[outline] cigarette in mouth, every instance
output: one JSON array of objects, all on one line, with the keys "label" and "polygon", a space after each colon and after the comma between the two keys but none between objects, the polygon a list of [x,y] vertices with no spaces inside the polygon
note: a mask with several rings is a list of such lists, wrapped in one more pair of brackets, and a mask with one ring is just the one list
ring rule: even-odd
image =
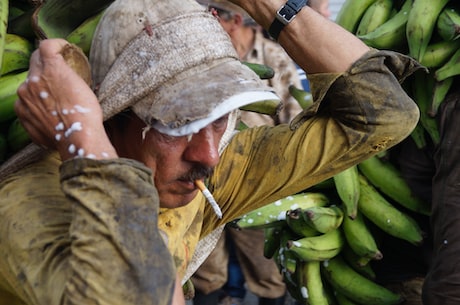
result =
[{"label": "cigarette in mouth", "polygon": [[211,193],[204,184],[201,180],[195,180],[195,185],[198,187],[205,197],[210,204],[218,218],[222,218],[222,213],[216,201]]}]

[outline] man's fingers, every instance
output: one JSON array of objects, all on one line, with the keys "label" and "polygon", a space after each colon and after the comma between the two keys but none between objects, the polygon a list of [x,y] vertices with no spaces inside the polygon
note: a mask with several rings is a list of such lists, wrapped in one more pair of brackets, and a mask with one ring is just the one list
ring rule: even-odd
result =
[{"label": "man's fingers", "polygon": [[44,60],[55,57],[56,55],[60,55],[62,50],[65,46],[70,44],[66,41],[66,40],[58,38],[54,38],[56,39],[48,39],[41,41],[39,46],[39,50],[43,59]]}]

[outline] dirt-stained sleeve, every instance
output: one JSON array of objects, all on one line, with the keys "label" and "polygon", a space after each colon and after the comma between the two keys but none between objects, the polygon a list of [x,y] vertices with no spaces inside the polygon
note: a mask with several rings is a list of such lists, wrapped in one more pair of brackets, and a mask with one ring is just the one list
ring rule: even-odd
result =
[{"label": "dirt-stained sleeve", "polygon": [[20,180],[13,181],[4,187],[1,194],[18,200],[17,206],[12,200],[7,204],[2,204],[2,215],[8,217],[10,221],[1,225],[1,239],[8,235],[12,240],[0,242],[3,254],[9,259],[8,264],[1,264],[0,289],[3,280],[7,289],[27,302],[34,305],[81,304],[115,305],[170,304],[172,296],[176,271],[170,254],[157,228],[158,195],[152,184],[151,172],[136,162],[122,159],[102,161],[79,159],[65,162],[60,169],[60,188],[58,166],[51,167],[49,162],[25,173],[23,183],[29,183],[28,192],[17,192]]},{"label": "dirt-stained sleeve", "polygon": [[[159,233],[157,219],[159,199],[150,174],[144,167],[134,166],[131,161],[126,164],[108,162],[92,162],[88,160],[84,163],[74,162],[62,168],[62,185],[64,192],[74,200],[73,211],[74,216],[69,235],[73,241],[71,263],[73,274],[66,288],[79,296],[76,292],[85,291],[103,299],[108,304],[115,304],[123,300],[120,304],[169,304],[168,296],[174,286],[175,274],[172,259]],[[86,283],[82,283],[80,279],[85,279]]]},{"label": "dirt-stained sleeve", "polygon": [[[398,143],[408,136],[416,125],[419,118],[419,111],[417,106],[400,85],[403,80],[420,67],[417,63],[408,57],[394,52],[372,50],[359,59],[346,73],[314,75],[309,76],[316,103],[298,115],[289,126],[284,124],[273,127],[262,127],[245,130],[236,135],[224,153],[210,184],[210,189],[221,206],[224,214],[223,223],[241,215],[250,210],[303,190],[332,176],[336,173]],[[213,229],[214,223],[204,228],[205,232]],[[212,217],[210,210],[205,210],[205,217]]]}]

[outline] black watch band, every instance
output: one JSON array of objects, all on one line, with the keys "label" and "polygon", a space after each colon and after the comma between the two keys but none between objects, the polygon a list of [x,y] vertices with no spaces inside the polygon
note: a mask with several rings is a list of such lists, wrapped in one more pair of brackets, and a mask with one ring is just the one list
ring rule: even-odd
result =
[{"label": "black watch band", "polygon": [[278,40],[278,37],[282,29],[294,19],[297,14],[303,7],[307,5],[308,0],[288,0],[276,13],[275,18],[268,30],[269,34],[276,40]]}]

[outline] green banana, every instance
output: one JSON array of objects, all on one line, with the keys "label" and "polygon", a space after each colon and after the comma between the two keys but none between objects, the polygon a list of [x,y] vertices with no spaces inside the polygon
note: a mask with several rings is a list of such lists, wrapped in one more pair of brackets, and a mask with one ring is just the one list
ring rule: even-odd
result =
[{"label": "green banana", "polygon": [[254,112],[263,114],[272,115],[276,115],[280,110],[282,106],[282,103],[278,100],[263,100],[263,101],[252,103],[242,107],[240,107],[241,110]]},{"label": "green banana", "polygon": [[[6,41],[7,27],[8,23],[9,7],[9,1],[7,0],[0,0],[0,61],[3,57],[3,55]],[[0,68],[1,70],[1,65]]]},{"label": "green banana", "polygon": [[428,110],[428,115],[433,118],[435,117],[441,104],[444,100],[451,88],[454,82],[454,77],[450,77],[440,81],[435,81],[431,103],[431,104]]},{"label": "green banana", "polygon": [[410,135],[413,140],[418,148],[421,149],[425,147],[427,143],[426,144],[425,134],[425,130],[421,123],[419,121],[414,129]]},{"label": "green banana", "polygon": [[283,272],[288,273],[294,275],[298,267],[298,260],[296,255],[292,252],[287,250],[287,248],[283,246],[281,246],[278,251],[279,255],[278,259],[279,261],[279,268],[282,268]]},{"label": "green banana", "polygon": [[457,49],[456,51],[446,63],[440,67],[435,71],[435,79],[439,81],[445,80],[449,77],[455,76],[460,74],[460,49]]},{"label": "green banana", "polygon": [[398,49],[406,44],[406,24],[408,20],[408,14],[411,9],[412,4],[414,0],[406,0],[401,8],[398,13],[389,19],[384,23],[375,29],[375,30],[364,35],[357,35],[361,40],[369,46],[380,49]]},{"label": "green banana", "polygon": [[27,71],[16,73],[12,73],[0,77],[0,122],[6,122],[16,117],[16,114],[14,110],[14,104],[18,97],[16,92],[20,84],[26,80],[28,73]]},{"label": "green banana", "polygon": [[13,94],[10,96],[8,96],[0,99],[0,122],[6,122],[15,118],[16,114],[14,110],[14,105],[17,99],[18,99],[18,95],[17,94]]},{"label": "green banana", "polygon": [[341,254],[347,263],[356,271],[371,280],[375,280],[376,278],[376,274],[371,265],[368,258],[364,258],[355,253],[352,249],[348,243],[347,242],[341,252]]},{"label": "green banana", "polygon": [[387,196],[391,198],[401,205],[410,210],[425,215],[430,215],[430,205],[426,203],[414,196],[409,186],[402,176],[400,171],[391,163],[383,160],[376,156],[373,156],[357,164],[360,171],[372,184],[375,187]]},{"label": "green banana", "polygon": [[324,206],[313,207],[305,209],[302,213],[304,219],[307,224],[316,231],[322,233],[327,233],[338,228],[342,223],[344,218],[344,214],[341,208],[334,205]]},{"label": "green banana", "polygon": [[433,31],[436,25],[437,18],[449,0],[415,0],[409,12],[406,27],[406,36],[409,49],[409,55],[419,61],[423,58],[425,52],[428,45],[432,38]]},{"label": "green banana", "polygon": [[339,305],[360,305],[355,302],[352,301],[346,297],[341,293],[337,291],[335,293],[336,300],[338,304]]},{"label": "green banana", "polygon": [[[287,230],[282,230],[280,237],[280,244],[278,249],[279,250],[275,252],[273,257],[279,269],[282,273],[286,273],[294,276],[297,268],[298,262],[298,258],[296,254],[291,251],[290,252],[287,248],[288,241],[294,238],[297,238],[295,234],[291,231]],[[293,280],[297,280],[294,277]]]},{"label": "green banana", "polygon": [[18,35],[12,34],[6,34],[5,44],[3,56],[1,64],[0,75],[4,75],[8,73],[27,70],[29,66],[29,60],[33,50],[33,46],[31,42],[25,38]]},{"label": "green banana", "polygon": [[356,35],[364,35],[375,30],[379,26],[386,22],[390,17],[393,7],[393,0],[377,0],[372,4],[371,4],[365,12],[360,22],[356,31]]},{"label": "green banana", "polygon": [[105,10],[102,11],[95,15],[88,18],[80,25],[70,33],[67,35],[66,40],[80,47],[85,54],[89,56],[91,46],[94,33],[97,26]]},{"label": "green banana", "polygon": [[[280,110],[282,106],[281,102],[277,100],[265,100],[260,102],[252,103],[239,108],[242,110],[254,112],[262,114],[272,115],[276,115]],[[266,65],[262,64],[253,63],[242,61],[242,64],[246,66],[256,73],[261,79],[268,79],[274,77],[274,70],[270,67]]]},{"label": "green banana", "polygon": [[356,217],[359,195],[360,191],[358,177],[358,169],[356,165],[354,165],[333,176],[333,178],[337,192],[341,200],[345,207],[345,214],[352,219]]},{"label": "green banana", "polygon": [[335,22],[350,32],[355,33],[361,19],[365,12],[371,4],[372,4],[377,0],[345,0],[336,16]]},{"label": "green banana", "polygon": [[329,305],[325,290],[323,284],[321,276],[320,265],[320,261],[299,261],[296,271],[298,278],[299,287],[301,287],[301,293],[304,300],[310,305]]},{"label": "green banana", "polygon": [[288,210],[286,213],[286,222],[289,228],[294,232],[300,236],[315,236],[320,234],[320,232],[319,232],[309,225],[305,218],[303,217],[303,213],[302,209],[298,208],[293,210]]},{"label": "green banana", "polygon": [[7,137],[8,147],[10,152],[14,153],[25,147],[25,146],[31,142],[29,135],[21,124],[18,118],[17,118],[13,120],[8,129]]},{"label": "green banana", "polygon": [[385,199],[367,180],[364,176],[360,175],[361,190],[361,194],[359,202],[359,211],[368,219],[383,231],[392,236],[405,240],[414,245],[420,245],[423,241],[423,237],[422,230],[413,218],[399,210]]},{"label": "green banana", "polygon": [[273,77],[275,73],[273,69],[270,66],[262,64],[248,62],[246,61],[242,61],[242,64],[246,65],[248,67],[252,70],[262,79],[269,79]]},{"label": "green banana", "polygon": [[307,108],[313,104],[312,94],[309,92],[305,90],[296,87],[296,86],[292,84],[288,86],[288,90],[291,96],[298,102],[302,109],[306,109]]},{"label": "green banana", "polygon": [[369,229],[361,212],[358,212],[355,219],[345,218],[342,227],[344,234],[346,240],[351,249],[362,259],[356,262],[360,267],[367,265],[369,260],[379,260],[384,257],[379,249],[370,229]]},{"label": "green banana", "polygon": [[345,262],[341,255],[337,255],[337,256],[328,260],[323,262],[321,266],[322,275],[332,286],[336,291],[342,294],[350,300],[359,304],[386,305],[402,304],[403,299],[401,296],[365,277],[357,272]]},{"label": "green banana", "polygon": [[16,73],[5,75],[0,77],[0,100],[11,95],[16,94],[16,92],[19,86],[27,79],[28,71],[24,71]]},{"label": "green banana", "polygon": [[301,293],[301,288],[297,282],[297,277],[293,274],[290,273],[283,270],[281,270],[281,273],[283,277],[283,281],[285,284],[288,292],[294,299],[298,300],[302,300],[303,298],[302,294]]},{"label": "green banana", "polygon": [[329,199],[322,193],[299,193],[286,197],[254,210],[244,215],[236,222],[236,226],[240,228],[248,228],[257,229],[279,225],[281,223],[285,223],[286,215],[286,211],[298,208],[304,209],[316,206],[324,206],[329,203]]},{"label": "green banana", "polygon": [[309,261],[321,261],[329,259],[339,254],[345,242],[345,240],[342,232],[340,229],[336,229],[321,235],[310,237],[305,237],[295,240],[289,240],[287,243],[287,248],[286,252],[290,251],[294,253],[300,260]]},{"label": "green banana", "polygon": [[437,19],[436,28],[438,33],[443,39],[447,41],[459,39],[460,35],[460,12],[452,7],[446,7],[440,14]]},{"label": "green banana", "polygon": [[448,41],[442,40],[429,44],[426,49],[424,55],[420,61],[422,65],[428,68],[438,68],[448,61],[455,52],[459,49],[460,45],[460,40]]},{"label": "green banana", "polygon": [[283,230],[283,226],[275,226],[268,228],[264,228],[264,244],[263,253],[264,257],[268,258],[269,259],[273,257],[275,253],[279,249],[280,245],[281,238],[281,234]]}]

